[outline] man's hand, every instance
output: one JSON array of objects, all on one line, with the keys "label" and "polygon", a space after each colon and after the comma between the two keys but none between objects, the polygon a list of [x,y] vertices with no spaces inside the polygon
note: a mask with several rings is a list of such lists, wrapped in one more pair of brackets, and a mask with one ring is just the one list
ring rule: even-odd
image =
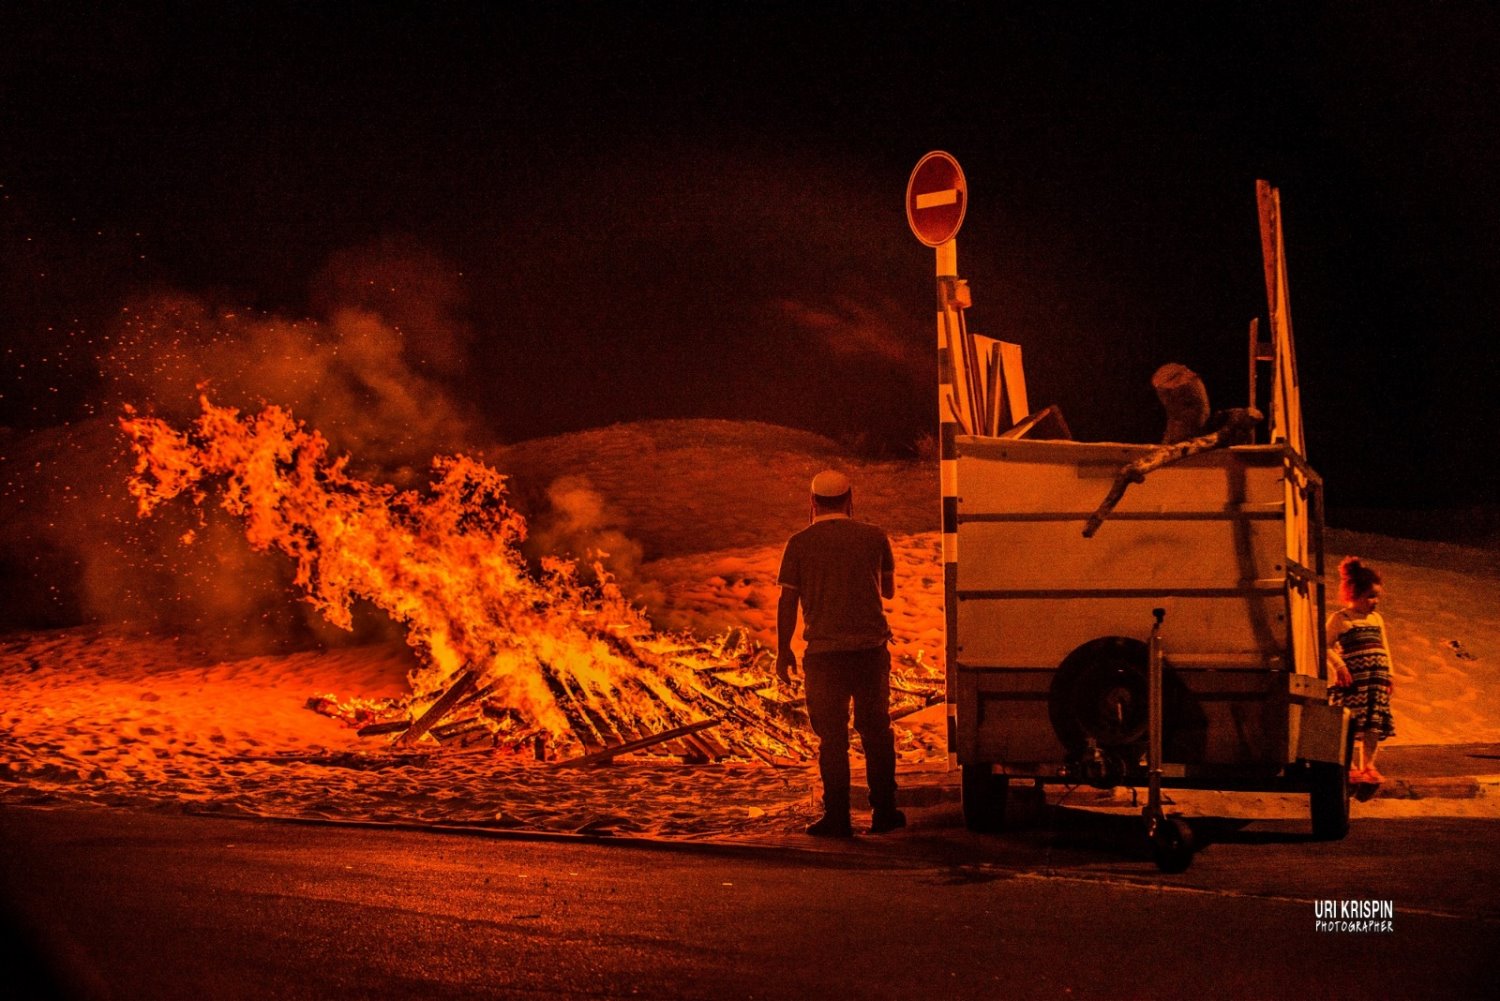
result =
[{"label": "man's hand", "polygon": [[791,672],[798,669],[797,660],[792,650],[792,643],[798,616],[799,600],[797,589],[783,584],[778,598],[777,619],[777,658],[775,672],[778,685],[790,685],[792,681]]},{"label": "man's hand", "polygon": [[792,685],[792,672],[798,670],[798,664],[794,653],[789,649],[784,649],[778,652],[775,670],[777,682],[781,685]]}]

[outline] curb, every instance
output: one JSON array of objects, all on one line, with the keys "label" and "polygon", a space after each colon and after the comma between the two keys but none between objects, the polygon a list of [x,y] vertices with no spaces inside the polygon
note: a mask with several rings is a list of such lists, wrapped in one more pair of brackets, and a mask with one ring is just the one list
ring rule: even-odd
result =
[{"label": "curb", "polygon": [[[1500,795],[1500,774],[1491,775],[1419,776],[1404,778],[1388,778],[1371,798],[1409,800],[1432,799],[1470,799]],[[937,784],[903,785],[898,788],[897,805],[903,808],[920,808],[961,802],[961,789],[956,782]],[[866,805],[856,790],[854,807],[861,808]]]},{"label": "curb", "polygon": [[1500,775],[1480,776],[1449,776],[1388,780],[1377,793],[1375,798],[1409,799],[1447,798],[1452,799],[1470,799],[1493,795],[1500,791]]}]

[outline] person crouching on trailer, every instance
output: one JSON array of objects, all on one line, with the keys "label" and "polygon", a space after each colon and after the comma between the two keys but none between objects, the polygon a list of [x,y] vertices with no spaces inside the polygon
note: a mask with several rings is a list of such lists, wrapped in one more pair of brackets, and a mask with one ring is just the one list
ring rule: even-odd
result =
[{"label": "person crouching on trailer", "polygon": [[855,727],[863,744],[872,817],[868,833],[880,834],[906,826],[906,818],[896,805],[894,734],[889,719],[890,632],[880,600],[894,597],[894,559],[889,539],[881,528],[852,519],[852,486],[846,475],[830,470],[819,473],[811,483],[811,524],[788,540],[779,571],[777,680],[788,684],[798,663],[791,646],[800,604],[806,643],[804,666],[806,702],[810,724],[819,742],[819,767],[823,788],[824,816],[806,829],[811,836],[850,837],[849,709],[852,700]]},{"label": "person crouching on trailer", "polygon": [[1383,619],[1377,609],[1384,592],[1380,573],[1352,555],[1340,563],[1340,596],[1346,606],[1329,616],[1326,630],[1330,661],[1336,676],[1336,684],[1329,694],[1331,703],[1351,710],[1351,726],[1357,742],[1355,760],[1351,763],[1350,782],[1379,784],[1384,778],[1374,766],[1379,743],[1396,734],[1390,707],[1393,686],[1393,667]]}]

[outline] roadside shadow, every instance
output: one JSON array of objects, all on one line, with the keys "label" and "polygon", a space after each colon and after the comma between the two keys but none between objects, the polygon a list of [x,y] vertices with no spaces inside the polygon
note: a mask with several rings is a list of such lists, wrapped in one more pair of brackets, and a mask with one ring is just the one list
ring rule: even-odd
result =
[{"label": "roadside shadow", "polygon": [[[993,833],[974,833],[963,829],[961,816],[946,818],[951,825],[942,830],[913,831],[906,846],[943,870],[930,880],[933,885],[960,886],[1015,878],[998,867],[1055,871],[1096,870],[1116,864],[1143,864],[1155,872],[1154,856],[1141,813],[1105,812],[1053,804],[1008,811],[1003,830]],[[1220,844],[1255,846],[1313,844],[1319,840],[1293,822],[1262,826],[1265,822],[1238,818],[1186,817],[1199,856]]]}]

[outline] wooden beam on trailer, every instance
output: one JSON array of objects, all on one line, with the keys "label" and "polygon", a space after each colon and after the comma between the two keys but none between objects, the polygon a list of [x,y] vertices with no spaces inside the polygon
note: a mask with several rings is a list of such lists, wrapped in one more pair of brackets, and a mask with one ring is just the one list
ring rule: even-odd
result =
[{"label": "wooden beam on trailer", "polygon": [[1289,294],[1279,190],[1264,180],[1256,181],[1263,258],[1274,360],[1273,382],[1270,405],[1270,433],[1272,442],[1283,441],[1301,456],[1306,455],[1289,299]]},{"label": "wooden beam on trailer", "polygon": [[1242,435],[1262,419],[1262,415],[1256,410],[1238,408],[1227,412],[1226,424],[1213,432],[1183,441],[1162,445],[1120,469],[1108,494],[1088,520],[1083,532],[1084,538],[1091,538],[1121,499],[1130,484],[1143,482],[1147,474],[1160,467],[1201,452],[1235,443]]}]

